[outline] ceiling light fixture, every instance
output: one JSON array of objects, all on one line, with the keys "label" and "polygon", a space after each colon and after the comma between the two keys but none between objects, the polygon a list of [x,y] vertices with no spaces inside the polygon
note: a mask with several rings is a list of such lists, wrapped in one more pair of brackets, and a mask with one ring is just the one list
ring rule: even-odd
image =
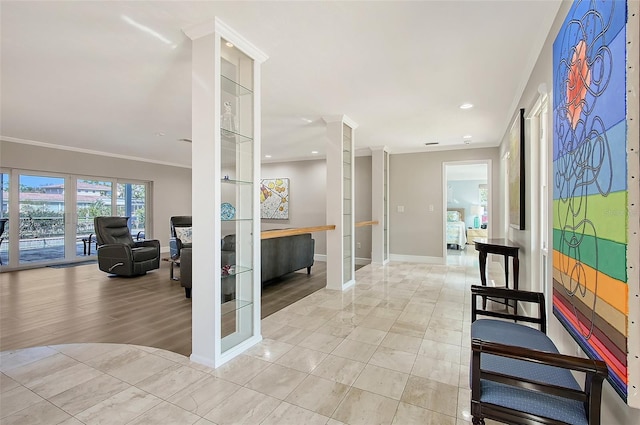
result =
[{"label": "ceiling light fixture", "polygon": [[313,154],[318,154],[318,151],[314,151],[316,150],[310,152]]},{"label": "ceiling light fixture", "polygon": [[270,158],[273,156],[271,155],[267,155],[269,154],[265,155],[265,158]]},{"label": "ceiling light fixture", "polygon": [[155,136],[160,136],[158,137],[165,136],[165,133],[163,132],[157,132],[156,131]]},{"label": "ceiling light fixture", "polygon": [[467,135],[463,136],[463,139],[470,139],[473,137],[470,135]]},{"label": "ceiling light fixture", "polygon": [[458,108],[465,110],[465,109],[469,109],[473,108],[474,105],[470,103],[464,103]]},{"label": "ceiling light fixture", "polygon": [[234,46],[234,44],[230,42],[227,41],[225,44],[227,47],[233,48]]}]

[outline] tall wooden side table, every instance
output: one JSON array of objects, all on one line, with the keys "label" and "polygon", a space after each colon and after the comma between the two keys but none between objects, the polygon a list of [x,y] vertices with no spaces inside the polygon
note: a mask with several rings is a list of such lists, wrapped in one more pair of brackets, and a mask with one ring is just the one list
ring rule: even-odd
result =
[{"label": "tall wooden side table", "polygon": [[[519,246],[506,239],[476,239],[474,242],[475,248],[479,253],[479,265],[481,282],[482,286],[486,286],[486,267],[487,253],[503,255],[505,260],[505,286],[509,288],[509,257],[512,257],[513,277],[513,289],[518,290],[519,266],[519,261],[518,256]],[[483,297],[483,308],[486,308],[486,297]],[[514,306],[514,313],[517,314],[517,301]],[[510,306],[506,302],[505,305]]]}]

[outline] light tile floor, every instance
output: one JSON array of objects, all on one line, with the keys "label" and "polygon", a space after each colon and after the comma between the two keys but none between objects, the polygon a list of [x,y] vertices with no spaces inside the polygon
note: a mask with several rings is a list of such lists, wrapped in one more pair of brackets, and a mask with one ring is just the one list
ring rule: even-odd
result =
[{"label": "light tile floor", "polygon": [[[263,342],[216,370],[191,362],[187,357],[155,348],[113,344],[73,344],[31,348],[0,353],[0,423],[5,424],[263,424],[318,424],[337,425],[414,424],[463,425],[469,420],[470,394],[468,383],[470,304],[469,286],[479,282],[477,257],[471,252],[449,256],[447,265],[392,263],[385,266],[367,265],[356,272],[357,284],[347,292],[321,290],[262,320]],[[490,277],[498,281],[503,270],[489,268]]]}]

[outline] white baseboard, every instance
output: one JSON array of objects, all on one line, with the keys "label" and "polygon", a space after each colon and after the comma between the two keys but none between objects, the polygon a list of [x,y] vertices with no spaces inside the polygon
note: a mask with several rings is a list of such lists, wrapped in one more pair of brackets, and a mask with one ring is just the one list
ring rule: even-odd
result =
[{"label": "white baseboard", "polygon": [[[362,258],[356,257],[355,260],[355,264],[358,265],[366,265],[371,263],[371,259],[369,258]],[[328,257],[324,254],[314,254],[314,261],[322,262],[326,262]]]},{"label": "white baseboard", "polygon": [[442,257],[422,256],[410,255],[390,254],[390,261],[412,262],[417,263],[440,264],[445,264],[445,259]]}]

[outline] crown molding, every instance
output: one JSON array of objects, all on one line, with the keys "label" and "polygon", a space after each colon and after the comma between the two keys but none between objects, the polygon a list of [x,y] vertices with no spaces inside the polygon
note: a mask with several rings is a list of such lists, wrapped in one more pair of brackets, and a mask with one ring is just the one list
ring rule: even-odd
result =
[{"label": "crown molding", "polygon": [[110,157],[140,162],[150,163],[189,169],[193,167],[188,165],[155,160],[131,156],[117,154],[81,148],[69,146],[59,145],[43,142],[17,138],[4,136],[0,135],[0,141],[22,144],[35,146],[52,149],[70,151],[79,153]]}]

